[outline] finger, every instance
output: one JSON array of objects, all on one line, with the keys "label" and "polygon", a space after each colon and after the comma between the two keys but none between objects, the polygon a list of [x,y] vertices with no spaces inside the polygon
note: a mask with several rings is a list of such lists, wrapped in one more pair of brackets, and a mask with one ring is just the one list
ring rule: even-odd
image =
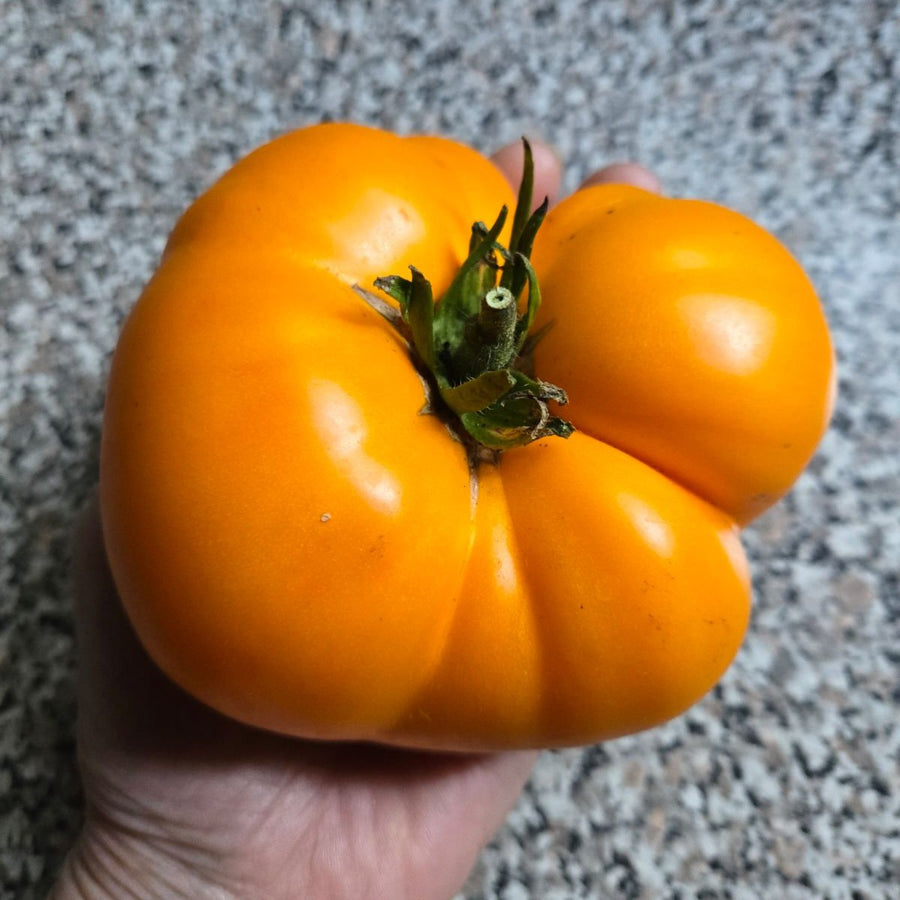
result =
[{"label": "finger", "polygon": [[631,162],[623,162],[609,165],[594,172],[585,179],[580,188],[603,184],[629,184],[656,193],[661,193],[662,189],[661,182],[654,173],[639,164]]},{"label": "finger", "polygon": [[[552,205],[559,196],[561,181],[561,164],[555,152],[545,143],[536,139],[529,139],[534,163],[534,184],[532,210],[540,205],[546,196]],[[513,188],[517,190],[522,177],[524,162],[524,149],[521,141],[516,141],[497,150],[490,158],[502,172]]]}]

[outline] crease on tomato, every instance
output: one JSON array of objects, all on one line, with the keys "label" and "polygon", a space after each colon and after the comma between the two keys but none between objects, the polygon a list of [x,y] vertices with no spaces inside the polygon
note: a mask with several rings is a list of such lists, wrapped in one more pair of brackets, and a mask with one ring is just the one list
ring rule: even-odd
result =
[{"label": "crease on tomato", "polygon": [[479,498],[472,524],[470,552],[465,562],[460,591],[437,666],[421,689],[412,697],[408,709],[390,731],[391,738],[409,745],[427,746],[439,741],[464,749],[492,750],[541,744],[536,730],[544,682],[540,658],[541,640],[534,613],[530,586],[523,578],[523,568],[499,469],[490,463],[479,467]]}]

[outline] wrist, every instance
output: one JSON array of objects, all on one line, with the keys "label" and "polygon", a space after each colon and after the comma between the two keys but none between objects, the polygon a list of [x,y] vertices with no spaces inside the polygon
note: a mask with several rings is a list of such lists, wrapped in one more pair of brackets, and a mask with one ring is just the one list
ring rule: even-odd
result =
[{"label": "wrist", "polygon": [[182,859],[162,849],[149,845],[145,839],[121,833],[112,834],[100,828],[87,826],[67,856],[58,879],[46,900],[238,900],[239,895],[224,886],[196,860]]}]

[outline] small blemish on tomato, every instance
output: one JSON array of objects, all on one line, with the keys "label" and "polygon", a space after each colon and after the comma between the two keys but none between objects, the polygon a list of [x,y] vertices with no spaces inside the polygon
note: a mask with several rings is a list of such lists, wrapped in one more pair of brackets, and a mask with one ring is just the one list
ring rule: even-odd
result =
[{"label": "small blemish on tomato", "polygon": [[331,518],[331,514],[329,513],[323,513],[320,517],[320,521],[323,523],[327,523]]}]

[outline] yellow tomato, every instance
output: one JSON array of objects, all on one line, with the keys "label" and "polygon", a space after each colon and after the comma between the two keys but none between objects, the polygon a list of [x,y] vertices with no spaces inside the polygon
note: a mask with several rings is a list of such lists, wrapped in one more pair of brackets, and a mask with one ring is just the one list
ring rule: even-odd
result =
[{"label": "yellow tomato", "polygon": [[101,464],[101,499],[105,542],[115,580],[136,632],[163,670],[190,692],[223,713],[259,727],[305,737],[370,740],[430,748],[479,750],[589,742],[649,727],[682,711],[712,687],[740,646],[749,613],[749,579],[737,527],[790,487],[825,428],[832,390],[832,352],[817,299],[798,265],[777,242],[743,218],[710,204],[664,200],[624,187],[591,188],[560,204],[538,233],[533,257],[544,300],[537,323],[554,321],[535,353],[536,372],[569,390],[575,435],[543,438],[503,452],[480,453],[442,416],[426,414],[421,359],[413,360],[407,339],[354,290],[415,264],[441,298],[469,253],[471,223],[490,220],[514,199],[498,170],[471,149],[437,138],[402,138],[360,126],[324,125],[287,134],[247,156],[197,200],[177,224],[155,275],[127,321],[114,357],[106,405]]}]

